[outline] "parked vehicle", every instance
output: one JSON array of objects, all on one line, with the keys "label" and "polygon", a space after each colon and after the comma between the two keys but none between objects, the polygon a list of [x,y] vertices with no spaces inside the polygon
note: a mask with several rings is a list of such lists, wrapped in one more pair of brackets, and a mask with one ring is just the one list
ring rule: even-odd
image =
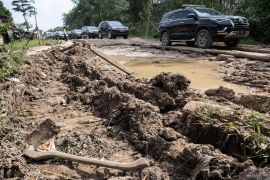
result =
[{"label": "parked vehicle", "polygon": [[56,31],[54,37],[54,39],[59,40],[63,40],[64,38],[64,32],[62,31]]},{"label": "parked vehicle", "polygon": [[160,34],[160,38],[162,45],[166,46],[170,46],[172,42],[182,40],[186,41],[187,45],[196,45],[201,48],[208,48],[215,42],[225,42],[226,45],[230,47],[236,47],[239,43],[241,38],[245,38],[249,36],[249,23],[247,18],[238,16],[228,16],[221,13],[215,10],[204,7],[206,6],[194,5],[184,5],[181,9],[175,10],[164,14],[159,26]]},{"label": "parked vehicle", "polygon": [[98,34],[100,39],[101,39],[105,36],[109,38],[110,39],[114,39],[118,36],[121,36],[125,38],[126,39],[128,38],[129,30],[129,28],[125,26],[121,23],[117,21],[104,21],[100,23],[98,27],[99,27],[99,32]]},{"label": "parked vehicle", "polygon": [[98,37],[98,33],[99,31],[98,27],[94,26],[86,26],[82,27],[82,34],[83,38],[85,36],[88,38],[92,38],[96,39],[94,38]]},{"label": "parked vehicle", "polygon": [[71,30],[69,34],[68,33],[69,39],[81,39],[82,37],[82,30],[80,29],[75,29]]},{"label": "parked vehicle", "polygon": [[45,32],[45,38],[50,39],[54,39],[54,37],[56,33],[54,32],[47,31],[49,32]]}]

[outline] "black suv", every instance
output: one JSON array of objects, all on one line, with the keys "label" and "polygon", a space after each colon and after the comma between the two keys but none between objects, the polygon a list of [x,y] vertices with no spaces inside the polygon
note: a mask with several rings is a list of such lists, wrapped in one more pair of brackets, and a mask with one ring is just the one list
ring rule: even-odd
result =
[{"label": "black suv", "polygon": [[89,38],[94,38],[98,37],[98,31],[99,31],[97,27],[95,26],[85,26],[83,27],[82,28],[82,36],[87,36]]},{"label": "black suv", "polygon": [[125,26],[121,25],[123,24],[117,21],[104,21],[100,23],[98,27],[99,27],[99,38],[101,39],[105,36],[106,36],[110,39],[114,39],[118,36],[121,36],[125,38],[126,39],[128,38],[129,28]]},{"label": "black suv", "polygon": [[82,30],[80,29],[74,29],[70,31],[69,36],[68,34],[69,39],[81,39],[82,37]]},{"label": "black suv", "polygon": [[182,40],[186,41],[186,44],[191,46],[197,44],[198,47],[203,48],[209,48],[214,42],[225,42],[226,45],[230,47],[236,47],[239,43],[241,38],[245,38],[249,36],[249,24],[248,20],[244,17],[234,16],[230,16],[224,15],[217,11],[200,5],[183,5],[182,9],[175,10],[164,14],[159,26],[160,34],[160,38],[162,45],[166,46],[170,46],[173,41],[177,41]]}]

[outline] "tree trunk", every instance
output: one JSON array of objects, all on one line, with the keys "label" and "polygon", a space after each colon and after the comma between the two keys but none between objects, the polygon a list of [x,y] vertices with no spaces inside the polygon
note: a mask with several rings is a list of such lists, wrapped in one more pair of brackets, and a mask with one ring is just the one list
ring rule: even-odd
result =
[{"label": "tree trunk", "polygon": [[29,30],[29,26],[28,21],[26,15],[26,13],[23,13],[23,18],[24,16],[25,23],[27,30],[28,32]]}]

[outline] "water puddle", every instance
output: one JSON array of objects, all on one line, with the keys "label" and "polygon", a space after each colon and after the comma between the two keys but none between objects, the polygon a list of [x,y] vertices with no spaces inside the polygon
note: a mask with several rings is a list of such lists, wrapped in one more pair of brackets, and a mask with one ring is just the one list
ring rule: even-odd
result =
[{"label": "water puddle", "polygon": [[192,88],[197,89],[204,91],[208,89],[215,88],[222,86],[233,89],[237,93],[249,94],[252,92],[247,87],[227,82],[221,81],[221,67],[217,63],[206,60],[204,57],[188,57],[188,55],[183,54],[176,52],[156,50],[156,49],[146,50],[135,47],[107,47],[100,49],[105,53],[111,57],[114,60],[124,65],[134,72],[136,73],[137,77],[146,78],[150,79],[162,72],[168,72],[177,73],[181,74],[190,79]]}]

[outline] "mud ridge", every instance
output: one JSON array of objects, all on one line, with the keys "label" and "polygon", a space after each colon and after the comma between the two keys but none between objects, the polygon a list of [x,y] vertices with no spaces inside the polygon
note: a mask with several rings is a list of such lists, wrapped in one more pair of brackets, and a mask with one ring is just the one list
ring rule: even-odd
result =
[{"label": "mud ridge", "polygon": [[[24,74],[1,85],[2,94],[1,101],[6,121],[0,132],[1,143],[0,148],[1,159],[6,159],[0,163],[0,178],[31,178],[41,177],[54,179],[58,178],[47,174],[43,170],[63,173],[69,177],[96,179],[125,178],[142,179],[149,176],[149,179],[229,179],[238,178],[241,172],[268,171],[269,163],[266,157],[269,152],[269,118],[267,114],[267,101],[260,100],[257,106],[251,106],[249,98],[236,96],[232,90],[222,88],[206,91],[207,96],[189,88],[190,80],[179,74],[163,73],[150,80],[139,79],[122,73],[108,64],[90,50],[90,44],[78,42],[73,46],[61,51],[56,48],[41,54],[32,56],[22,67]],[[143,157],[150,161],[151,167],[135,172],[123,172],[104,169],[98,170],[91,167],[53,160],[42,162],[34,162],[22,156],[23,150],[27,147],[26,138],[43,120],[49,118],[60,128],[60,132],[56,137],[55,142],[58,150],[77,155],[126,161],[130,161]],[[17,107],[21,108],[19,114],[14,116]]]}]

